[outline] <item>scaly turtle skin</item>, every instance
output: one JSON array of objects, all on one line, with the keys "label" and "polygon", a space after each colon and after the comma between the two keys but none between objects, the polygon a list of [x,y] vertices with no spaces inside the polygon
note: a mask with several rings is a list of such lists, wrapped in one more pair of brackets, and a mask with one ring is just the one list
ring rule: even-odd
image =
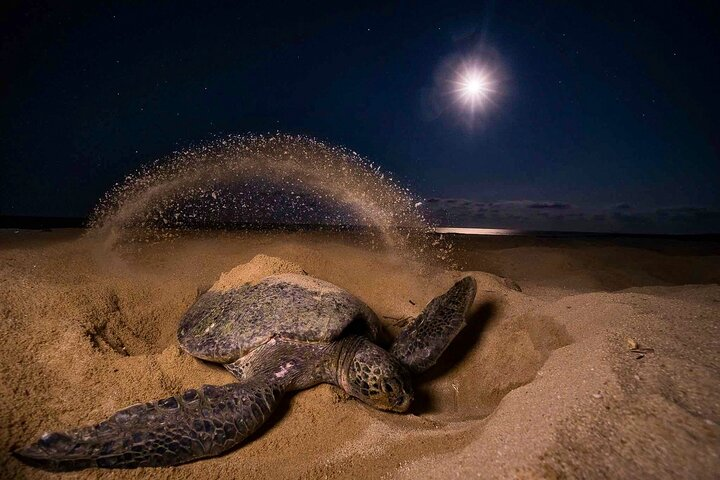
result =
[{"label": "scaly turtle skin", "polygon": [[273,412],[286,392],[304,389],[324,382],[336,385],[352,396],[376,408],[399,412],[407,411],[413,396],[410,374],[422,372],[431,367],[465,324],[465,315],[475,296],[476,284],[472,277],[466,277],[428,304],[420,315],[405,327],[388,351],[375,344],[382,329],[376,315],[363,302],[339,287],[305,275],[283,274],[267,277],[256,284],[221,290],[212,289],[201,296],[180,321],[178,340],[183,350],[202,359],[222,363],[239,381],[223,386],[205,385],[162,400],[132,406],[118,412],[98,424],[68,431],[44,434],[38,441],[13,453],[24,462],[48,470],[75,470],[90,467],[124,468],[175,465],[222,453],[236,446],[260,427]]}]

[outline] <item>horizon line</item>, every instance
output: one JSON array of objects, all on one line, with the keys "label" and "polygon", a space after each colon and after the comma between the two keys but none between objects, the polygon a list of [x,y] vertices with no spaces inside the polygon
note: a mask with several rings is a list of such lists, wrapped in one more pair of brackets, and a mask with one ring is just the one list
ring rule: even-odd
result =
[{"label": "horizon line", "polygon": [[[443,234],[473,236],[554,236],[558,237],[603,236],[663,237],[680,238],[720,238],[720,232],[690,233],[654,233],[599,231],[565,230],[528,230],[513,228],[470,227],[440,226],[431,226],[432,233]],[[67,228],[76,228],[87,229],[87,217],[30,216],[26,215],[0,215],[0,229],[33,230],[41,230]],[[233,222],[218,226],[214,230],[226,229],[231,230],[233,226],[260,229],[278,229],[282,228],[307,229],[337,228],[346,230],[361,229],[366,227],[359,225],[302,224],[282,224],[242,222]],[[203,230],[203,228],[180,228],[184,230]]]}]

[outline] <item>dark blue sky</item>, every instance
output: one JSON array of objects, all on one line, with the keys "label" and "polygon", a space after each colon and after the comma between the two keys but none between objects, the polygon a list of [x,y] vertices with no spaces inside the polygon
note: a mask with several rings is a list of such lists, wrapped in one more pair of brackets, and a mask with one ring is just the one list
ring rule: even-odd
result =
[{"label": "dark blue sky", "polygon": [[[1,7],[1,63],[0,214],[68,216],[86,216],[104,191],[140,166],[177,149],[221,134],[280,131],[306,134],[349,147],[394,173],[398,180],[432,201],[428,203],[444,223],[501,227],[668,232],[720,231],[720,76],[718,20],[709,4],[682,2],[531,2],[425,2],[343,7],[339,2],[319,3],[171,2],[20,2]],[[427,108],[437,70],[449,57],[479,51],[501,65],[504,73],[496,106],[469,128],[450,109],[441,115]]]}]

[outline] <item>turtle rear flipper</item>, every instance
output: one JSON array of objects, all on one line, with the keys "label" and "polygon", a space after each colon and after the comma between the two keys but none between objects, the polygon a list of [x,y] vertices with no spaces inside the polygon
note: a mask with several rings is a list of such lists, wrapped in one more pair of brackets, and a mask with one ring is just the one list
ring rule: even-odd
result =
[{"label": "turtle rear flipper", "polygon": [[459,332],[465,325],[465,316],[474,300],[477,288],[475,278],[468,276],[453,285],[446,293],[435,298],[429,303],[417,318],[412,321],[402,330],[390,349],[390,353],[411,371],[415,373],[423,372],[435,364],[440,356]]},{"label": "turtle rear flipper", "polygon": [[36,442],[12,453],[22,461],[33,466],[56,471],[68,471],[91,467],[122,468],[175,465],[222,453],[234,447],[260,427],[274,411],[288,385],[259,378],[245,383],[220,386],[205,385],[196,390],[188,390],[180,395],[149,403],[134,405],[118,412],[99,424],[63,432],[45,434]]}]

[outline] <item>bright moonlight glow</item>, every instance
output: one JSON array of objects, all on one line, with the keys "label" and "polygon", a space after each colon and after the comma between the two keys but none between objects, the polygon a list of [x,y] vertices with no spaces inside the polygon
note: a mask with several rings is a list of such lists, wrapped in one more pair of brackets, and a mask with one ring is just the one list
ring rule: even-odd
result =
[{"label": "bright moonlight glow", "polygon": [[485,105],[490,99],[493,92],[493,81],[489,73],[478,67],[465,65],[460,71],[456,72],[456,79],[452,82],[454,88],[453,92],[461,103],[466,107],[473,111]]},{"label": "bright moonlight glow", "polygon": [[481,80],[477,78],[471,78],[464,87],[467,91],[468,95],[474,96],[479,95],[483,88],[483,84]]}]

